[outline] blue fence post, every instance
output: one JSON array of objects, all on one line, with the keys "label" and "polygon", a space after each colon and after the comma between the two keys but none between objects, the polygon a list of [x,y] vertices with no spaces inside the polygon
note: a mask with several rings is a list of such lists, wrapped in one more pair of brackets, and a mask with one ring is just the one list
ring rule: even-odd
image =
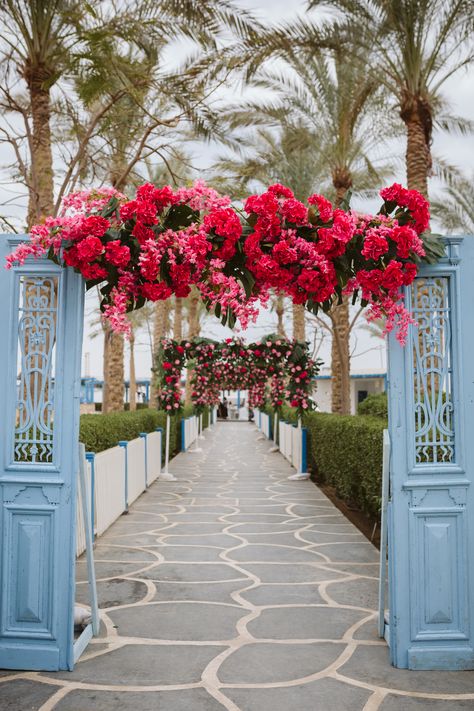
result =
[{"label": "blue fence post", "polygon": [[301,473],[307,473],[307,427],[301,428],[302,442],[301,468]]},{"label": "blue fence post", "polygon": [[128,451],[127,447],[129,442],[123,440],[118,442],[118,445],[124,449],[124,457],[125,475],[124,496],[125,502],[124,513],[128,513],[128,455]]},{"label": "blue fence post", "polygon": [[160,470],[163,463],[163,429],[162,427],[159,427],[155,428],[155,431],[160,432]]},{"label": "blue fence post", "polygon": [[91,471],[90,494],[90,506],[91,528],[92,539],[95,539],[95,452],[86,452],[86,460],[90,463]]},{"label": "blue fence post", "polygon": [[145,489],[148,488],[148,462],[147,441],[147,434],[146,432],[142,432],[138,434],[144,441],[144,451],[145,473]]}]

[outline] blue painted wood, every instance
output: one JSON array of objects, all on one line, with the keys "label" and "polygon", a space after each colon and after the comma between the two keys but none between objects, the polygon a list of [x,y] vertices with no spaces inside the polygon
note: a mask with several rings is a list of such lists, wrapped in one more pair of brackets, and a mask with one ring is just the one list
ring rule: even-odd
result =
[{"label": "blue painted wood", "polygon": [[[0,630],[0,668],[58,670],[73,668],[73,628],[76,480],[78,463],[77,448],[79,423],[80,369],[83,319],[84,289],[82,278],[71,270],[65,270],[46,260],[37,260],[8,271],[0,266],[0,302],[2,306],[3,337],[0,343],[0,386],[3,398],[0,414],[0,559],[1,581]],[[0,239],[0,265],[8,253],[26,237],[3,235]]]},{"label": "blue painted wood", "polygon": [[301,430],[302,444],[301,469],[300,473],[307,473],[307,428],[302,426]]},{"label": "blue painted wood", "polygon": [[473,314],[474,294],[474,238],[447,238],[445,258],[435,265],[423,267],[414,285],[407,290],[406,302],[418,323],[418,328],[411,328],[406,347],[402,349],[391,336],[389,350],[389,417],[391,448],[390,480],[391,496],[389,523],[389,580],[391,661],[397,667],[415,669],[474,669],[474,528],[471,523],[474,516],[474,439],[471,434],[474,426],[474,332]]}]

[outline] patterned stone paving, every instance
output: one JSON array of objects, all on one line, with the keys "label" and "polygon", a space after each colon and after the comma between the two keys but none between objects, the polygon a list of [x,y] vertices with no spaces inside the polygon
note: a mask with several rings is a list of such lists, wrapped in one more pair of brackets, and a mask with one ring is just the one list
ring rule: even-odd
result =
[{"label": "patterned stone paving", "polygon": [[[390,667],[386,644],[376,636],[377,551],[310,481],[289,482],[290,467],[279,454],[269,454],[269,442],[258,440],[256,428],[246,423],[222,423],[206,434],[201,453],[178,455],[171,468],[178,482],[156,482],[96,544],[96,558],[103,634],[93,641],[72,673],[0,673],[0,709],[12,711],[233,711],[449,711],[474,710],[474,672],[407,672]],[[77,600],[86,602],[85,562],[78,561]]]}]

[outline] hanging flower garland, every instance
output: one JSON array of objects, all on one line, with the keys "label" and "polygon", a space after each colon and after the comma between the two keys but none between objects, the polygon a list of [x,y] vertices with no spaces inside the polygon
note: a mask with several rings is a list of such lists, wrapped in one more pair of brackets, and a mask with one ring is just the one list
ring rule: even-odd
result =
[{"label": "hanging flower garland", "polygon": [[228,339],[223,343],[217,343],[208,339],[200,338],[180,343],[167,339],[163,340],[158,363],[160,404],[165,410],[178,409],[176,405],[181,395],[179,384],[182,370],[187,364],[192,366],[191,397],[196,413],[200,414],[205,408],[217,405],[222,390],[247,390],[250,408],[262,408],[267,400],[266,389],[270,380],[270,401],[275,411],[280,410],[285,398],[301,415],[314,407],[311,397],[315,375],[319,372],[320,361],[315,362],[309,356],[307,344],[290,341],[275,335],[266,336],[260,343],[245,344],[239,339]]},{"label": "hanging flower garland", "polygon": [[421,235],[428,227],[429,215],[428,204],[420,193],[395,184],[380,191],[383,203],[378,215],[361,215],[352,210],[336,209],[323,195],[311,194],[306,204],[296,200],[290,189],[280,184],[272,185],[263,194],[250,196],[245,202],[242,216],[232,207],[230,199],[198,181],[191,187],[174,190],[168,186],[159,188],[149,183],[139,187],[132,201],[111,188],[73,193],[64,200],[60,215],[32,227],[29,241],[19,245],[7,260],[7,266],[24,262],[27,257],[46,255],[56,263],[72,267],[85,277],[87,289],[99,284],[102,297],[101,308],[114,330],[127,332],[131,328],[125,313],[142,306],[146,302],[187,296],[192,285],[196,285],[207,307],[231,327],[238,318],[243,328],[257,316],[257,302],[265,303],[271,289],[276,289],[315,313],[320,307],[327,311],[344,293],[369,306],[369,318],[386,317],[387,331],[396,328],[399,339],[403,344],[411,318],[403,305],[402,287],[411,284],[426,250]]},{"label": "hanging flower garland", "polygon": [[160,346],[156,371],[157,373],[158,395],[158,409],[164,410],[169,414],[175,414],[179,413],[182,407],[182,392],[180,383],[182,371],[186,362],[185,348],[172,339],[162,339]]}]

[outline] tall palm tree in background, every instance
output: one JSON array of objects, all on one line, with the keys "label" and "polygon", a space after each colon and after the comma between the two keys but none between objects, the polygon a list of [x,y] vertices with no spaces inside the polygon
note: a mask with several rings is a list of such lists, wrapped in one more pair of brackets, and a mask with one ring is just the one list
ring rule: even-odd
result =
[{"label": "tall palm tree in background", "polygon": [[[342,13],[344,28],[340,35],[347,37],[346,49],[352,58],[377,85],[383,85],[391,96],[406,130],[406,166],[408,187],[428,196],[428,179],[432,170],[431,150],[433,126],[436,120],[442,128],[464,130],[470,125],[462,119],[443,115],[443,101],[440,91],[445,81],[473,60],[474,5],[471,0],[333,0],[329,3],[322,0],[309,0],[308,7],[329,6]],[[305,31],[300,24],[289,30],[291,42],[310,50],[320,43],[320,28],[308,24]],[[370,51],[371,61],[366,63],[366,53]]]},{"label": "tall palm tree in background", "polygon": [[[253,119],[271,121],[285,125],[289,115],[298,128],[288,126],[275,150],[268,149],[274,139],[264,133],[267,148],[250,158],[248,166],[243,165],[243,175],[273,177],[289,185],[299,199],[304,199],[315,190],[327,192],[338,207],[342,205],[347,194],[353,187],[360,193],[365,194],[378,187],[383,175],[388,169],[387,164],[377,167],[372,157],[381,147],[383,132],[380,127],[387,129],[389,118],[384,109],[382,92],[360,63],[354,63],[348,55],[347,47],[339,42],[334,31],[334,48],[311,56],[300,57],[287,44],[285,52],[280,52],[292,74],[281,75],[266,71],[259,72],[255,79],[256,84],[282,96],[282,102],[261,107],[255,101],[236,111],[232,119],[232,125],[249,125]],[[350,414],[350,332],[355,323],[349,319],[349,305],[347,299],[341,299],[341,303],[334,306],[330,313],[332,337],[331,367],[332,373],[332,411],[343,414]],[[298,312],[294,316],[294,336],[300,335],[302,320]],[[221,162],[219,168],[226,170],[226,164]],[[296,150],[298,138],[300,142],[300,151]]]}]

